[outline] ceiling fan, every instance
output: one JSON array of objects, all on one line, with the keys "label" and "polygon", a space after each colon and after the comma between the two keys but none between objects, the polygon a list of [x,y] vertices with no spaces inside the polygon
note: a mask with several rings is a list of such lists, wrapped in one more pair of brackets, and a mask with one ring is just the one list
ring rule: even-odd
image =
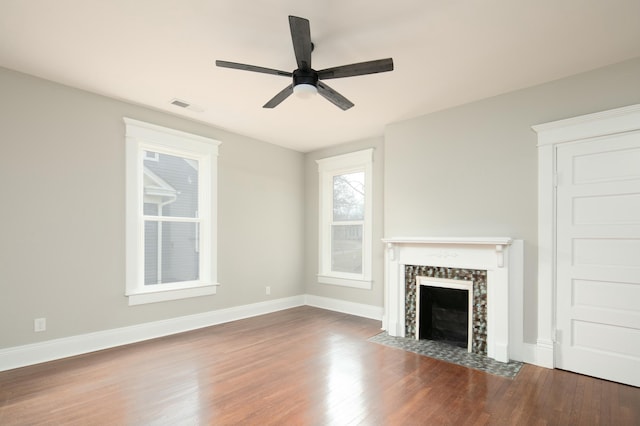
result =
[{"label": "ceiling fan", "polygon": [[314,48],[310,35],[310,25],[307,19],[289,15],[289,22],[295,56],[298,68],[292,72],[283,71],[269,68],[220,60],[216,60],[216,66],[288,77],[293,77],[293,83],[286,87],[265,104],[262,108],[274,108],[293,93],[303,96],[318,93],[344,111],[354,106],[352,102],[327,85],[322,80],[356,76],[391,71],[393,70],[393,62],[392,58],[376,60],[339,66],[316,71],[311,67],[311,54]]}]

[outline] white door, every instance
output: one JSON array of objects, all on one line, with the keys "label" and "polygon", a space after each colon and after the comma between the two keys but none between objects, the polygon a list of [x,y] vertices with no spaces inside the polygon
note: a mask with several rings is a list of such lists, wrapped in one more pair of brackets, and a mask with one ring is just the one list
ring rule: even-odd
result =
[{"label": "white door", "polygon": [[560,145],[557,149],[557,319],[556,367],[640,387],[640,132],[631,132]]}]

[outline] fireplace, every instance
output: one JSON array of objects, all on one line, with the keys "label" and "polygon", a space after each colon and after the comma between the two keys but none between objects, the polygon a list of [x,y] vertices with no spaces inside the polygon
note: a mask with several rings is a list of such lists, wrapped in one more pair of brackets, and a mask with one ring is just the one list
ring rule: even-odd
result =
[{"label": "fireplace", "polygon": [[435,280],[422,276],[417,278],[416,293],[415,335],[416,339],[424,339],[437,341],[464,348],[471,352],[473,348],[473,281],[437,279]]},{"label": "fireplace", "polygon": [[521,359],[523,322],[522,315],[523,247],[522,241],[509,238],[493,238],[387,238],[383,240],[387,245],[385,257],[385,303],[382,328],[391,336],[419,338],[421,325],[417,316],[420,309],[418,297],[430,283],[436,283],[440,287],[469,288],[466,292],[467,301],[471,293],[471,310],[467,307],[469,315],[467,342],[466,348],[471,352],[484,355],[502,362],[508,362],[510,358]]},{"label": "fireplace", "polygon": [[421,289],[421,285],[430,284],[440,287],[451,288],[462,288],[471,290],[471,297],[469,338],[471,339],[471,345],[465,346],[470,352],[482,355],[487,355],[487,271],[483,270],[417,265],[404,265],[405,301],[404,317],[405,330],[404,337],[421,338],[416,330],[419,320],[417,309],[419,302],[418,293]]}]

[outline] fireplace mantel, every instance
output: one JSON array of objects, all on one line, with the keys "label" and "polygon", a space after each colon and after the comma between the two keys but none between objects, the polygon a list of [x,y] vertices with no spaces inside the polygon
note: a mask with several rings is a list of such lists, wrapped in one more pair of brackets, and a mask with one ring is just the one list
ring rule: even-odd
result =
[{"label": "fireplace mantel", "polygon": [[522,316],[523,304],[522,292],[523,282],[523,241],[505,237],[395,237],[381,240],[386,244],[385,259],[385,302],[382,328],[390,335],[405,337],[405,265],[418,265],[483,270],[487,270],[487,356],[506,363],[511,359],[521,360],[521,353],[523,322]]},{"label": "fireplace mantel", "polygon": [[422,244],[447,244],[486,245],[510,245],[514,241],[510,238],[504,237],[398,237],[396,238],[384,238],[382,241],[389,244],[413,244],[417,243]]},{"label": "fireplace mantel", "polygon": [[504,257],[503,255],[505,247],[512,244],[513,239],[504,237],[470,237],[466,238],[456,237],[404,237],[400,238],[386,238],[381,241],[386,243],[391,255],[395,256],[394,246],[401,244],[418,244],[443,245],[478,245],[495,246],[496,258],[498,267],[504,267]]}]

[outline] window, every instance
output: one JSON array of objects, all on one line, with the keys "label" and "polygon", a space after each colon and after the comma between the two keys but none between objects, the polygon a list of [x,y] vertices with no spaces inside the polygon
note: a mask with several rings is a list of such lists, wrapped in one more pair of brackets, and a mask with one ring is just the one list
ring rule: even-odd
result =
[{"label": "window", "polygon": [[322,283],[369,289],[371,288],[372,201],[372,164],[373,148],[352,153],[318,160],[320,202],[319,267],[318,281]]},{"label": "window", "polygon": [[217,154],[219,142],[214,140],[130,119],[125,117],[126,131],[126,292],[130,305],[134,305],[213,294],[216,288],[216,221],[212,218],[216,211]]}]

